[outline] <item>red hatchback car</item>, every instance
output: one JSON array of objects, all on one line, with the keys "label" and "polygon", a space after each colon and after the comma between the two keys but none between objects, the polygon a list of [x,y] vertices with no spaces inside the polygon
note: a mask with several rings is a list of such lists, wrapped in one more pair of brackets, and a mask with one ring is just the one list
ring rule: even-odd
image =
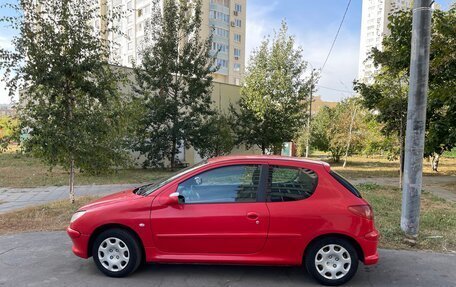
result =
[{"label": "red hatchback car", "polygon": [[351,184],[330,169],[327,163],[292,158],[269,156],[232,156],[211,159],[181,171],[162,181],[108,196],[82,207],[73,216],[67,231],[73,242],[73,253],[83,258],[93,257],[95,264],[104,274],[114,277],[123,277],[135,271],[142,262],[271,265],[305,265],[309,273],[319,282],[326,285],[340,285],[350,280],[356,272],[359,260],[368,265],[378,262],[377,244],[379,234],[374,226],[372,209]]}]

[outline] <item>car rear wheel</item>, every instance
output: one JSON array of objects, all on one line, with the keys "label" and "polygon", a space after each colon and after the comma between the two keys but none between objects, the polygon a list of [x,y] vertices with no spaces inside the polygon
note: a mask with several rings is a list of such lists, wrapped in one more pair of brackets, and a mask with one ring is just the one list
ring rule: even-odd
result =
[{"label": "car rear wheel", "polygon": [[129,233],[129,232],[122,229],[110,229],[103,232],[97,236],[92,247],[92,253],[93,259],[98,269],[106,275],[112,277],[124,277],[135,271],[139,266],[141,262],[142,253],[136,238]]},{"label": "car rear wheel", "polygon": [[307,251],[305,259],[306,268],[309,274],[313,276],[320,284],[331,286],[335,286],[343,284],[349,281],[356,273],[358,266],[358,258],[357,253],[353,245],[348,241],[341,238],[332,237],[330,238],[324,238],[312,244]]}]

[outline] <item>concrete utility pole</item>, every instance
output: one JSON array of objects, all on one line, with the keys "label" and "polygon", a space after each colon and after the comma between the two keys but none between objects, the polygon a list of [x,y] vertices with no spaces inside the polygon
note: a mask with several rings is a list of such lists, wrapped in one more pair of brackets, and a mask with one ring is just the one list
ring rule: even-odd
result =
[{"label": "concrete utility pole", "polygon": [[405,147],[405,157],[404,168],[402,202],[401,229],[405,232],[406,236],[414,240],[418,236],[420,209],[420,199],[422,184],[422,171],[424,147],[427,99],[429,70],[432,9],[431,6],[434,1],[428,0],[415,0],[413,11],[412,44],[410,71],[410,83],[408,99],[407,125]]},{"label": "concrete utility pole", "polygon": [[305,157],[308,158],[310,151],[310,143],[311,131],[311,127],[312,107],[313,96],[314,82],[314,73],[315,69],[312,69],[311,74],[311,85],[310,96],[309,109],[309,113],[307,123],[307,133],[306,146],[306,150]]}]

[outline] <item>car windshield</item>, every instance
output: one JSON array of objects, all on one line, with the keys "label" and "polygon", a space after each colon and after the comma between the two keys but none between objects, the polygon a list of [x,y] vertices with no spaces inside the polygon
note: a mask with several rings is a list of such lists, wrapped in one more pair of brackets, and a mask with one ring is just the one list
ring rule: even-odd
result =
[{"label": "car windshield", "polygon": [[194,165],[178,171],[153,183],[150,183],[137,188],[132,191],[136,194],[146,196],[151,194],[163,186],[176,179],[206,164],[207,164],[207,160],[204,160]]}]

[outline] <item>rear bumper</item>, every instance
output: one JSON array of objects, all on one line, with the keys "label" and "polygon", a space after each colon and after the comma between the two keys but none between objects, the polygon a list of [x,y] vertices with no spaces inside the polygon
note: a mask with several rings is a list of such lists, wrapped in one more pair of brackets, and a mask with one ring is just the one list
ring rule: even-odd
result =
[{"label": "rear bumper", "polygon": [[379,259],[379,255],[377,249],[378,244],[379,232],[375,230],[371,232],[362,237],[359,237],[358,240],[362,249],[364,256],[363,260],[362,260],[365,265],[372,265],[377,263]]},{"label": "rear bumper", "polygon": [[69,226],[67,229],[67,233],[71,239],[73,243],[72,250],[75,255],[86,259],[89,257],[88,254],[88,250],[89,236],[80,233],[79,231],[71,229]]}]

